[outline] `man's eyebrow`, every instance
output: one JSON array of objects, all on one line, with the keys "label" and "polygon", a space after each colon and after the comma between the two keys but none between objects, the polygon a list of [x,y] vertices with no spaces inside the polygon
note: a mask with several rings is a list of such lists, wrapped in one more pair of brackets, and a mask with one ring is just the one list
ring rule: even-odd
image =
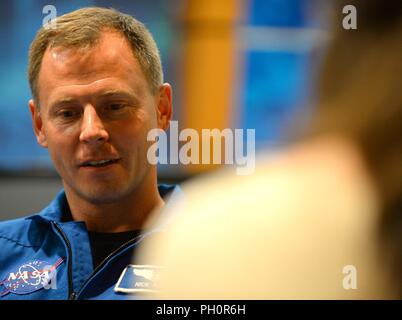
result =
[{"label": "man's eyebrow", "polygon": [[99,94],[99,97],[108,97],[119,96],[130,97],[136,99],[135,95],[129,92],[120,90],[109,90],[104,92],[103,92]]},{"label": "man's eyebrow", "polygon": [[66,104],[78,102],[79,101],[75,98],[71,97],[64,97],[66,98],[62,98],[58,99],[51,104],[49,109],[53,109]]},{"label": "man's eyebrow", "polygon": [[[109,90],[98,94],[98,98],[119,97],[129,98],[132,99],[135,103],[139,103],[139,99],[133,94],[129,92],[120,90]],[[72,97],[62,97],[51,104],[49,110],[52,110],[56,108],[61,107],[64,105],[79,102],[79,99]]]},{"label": "man's eyebrow", "polygon": [[113,98],[117,98],[127,99],[133,103],[137,105],[140,104],[140,100],[138,96],[135,94],[127,91],[119,90],[110,90],[103,92],[98,95],[98,98],[102,99]]}]

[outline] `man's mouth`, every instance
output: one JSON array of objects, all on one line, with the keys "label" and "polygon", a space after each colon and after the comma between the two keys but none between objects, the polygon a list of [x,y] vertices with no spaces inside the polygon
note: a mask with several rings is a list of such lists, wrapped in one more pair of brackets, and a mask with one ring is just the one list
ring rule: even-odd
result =
[{"label": "man's mouth", "polygon": [[119,161],[121,159],[106,159],[104,160],[90,161],[86,161],[80,166],[87,167],[104,167],[115,163]]}]

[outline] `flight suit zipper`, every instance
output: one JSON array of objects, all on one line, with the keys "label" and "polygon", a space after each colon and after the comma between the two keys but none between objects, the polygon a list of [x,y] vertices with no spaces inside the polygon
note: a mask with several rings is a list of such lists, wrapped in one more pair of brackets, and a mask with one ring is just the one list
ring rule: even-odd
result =
[{"label": "flight suit zipper", "polygon": [[76,294],[73,290],[72,269],[72,253],[71,244],[65,233],[57,223],[53,221],[51,221],[52,226],[57,229],[57,231],[63,239],[67,247],[68,253],[67,257],[68,269],[68,299],[75,299],[76,295]]},{"label": "flight suit zipper", "polygon": [[61,228],[56,222],[52,221],[51,223],[61,236],[65,242],[67,247],[68,253],[68,259],[67,257],[68,263],[68,300],[76,300],[85,288],[85,287],[93,278],[98,272],[106,263],[110,258],[117,254],[121,251],[126,248],[131,244],[136,242],[136,241],[140,240],[143,235],[140,235],[130,240],[123,244],[118,248],[111,253],[104,259],[102,261],[94,270],[91,274],[83,284],[80,289],[76,292],[73,291],[72,268],[72,253],[71,244],[68,238],[64,232]]},{"label": "flight suit zipper", "polygon": [[94,270],[91,274],[83,284],[76,294],[74,296],[73,300],[77,299],[79,296],[83,291],[88,283],[95,277],[98,272],[106,263],[109,260],[114,256],[118,254],[118,253],[137,241],[140,240],[143,235],[139,235],[123,244],[118,248],[111,253],[104,259],[102,261]]}]

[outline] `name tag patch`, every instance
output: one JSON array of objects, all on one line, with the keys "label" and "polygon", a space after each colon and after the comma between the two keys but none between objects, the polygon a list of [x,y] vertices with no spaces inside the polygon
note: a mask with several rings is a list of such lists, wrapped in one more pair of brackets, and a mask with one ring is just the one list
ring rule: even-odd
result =
[{"label": "name tag patch", "polygon": [[157,291],[157,281],[162,268],[158,266],[148,265],[128,265],[123,271],[118,281],[115,286],[114,290],[115,292],[130,293],[136,293],[153,292]]}]

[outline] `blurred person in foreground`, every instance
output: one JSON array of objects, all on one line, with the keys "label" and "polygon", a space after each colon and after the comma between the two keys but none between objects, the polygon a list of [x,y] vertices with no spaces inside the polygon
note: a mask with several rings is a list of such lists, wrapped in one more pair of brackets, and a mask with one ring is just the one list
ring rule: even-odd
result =
[{"label": "blurred person in foreground", "polygon": [[[169,231],[153,242],[145,243],[136,261],[145,258],[165,267],[158,275],[159,291],[154,292],[153,298],[213,299],[343,299],[400,298],[402,266],[402,88],[402,2],[364,1],[337,2],[334,33],[320,73],[316,95],[316,108],[312,122],[296,142],[286,150],[260,163],[253,176],[243,177],[228,173],[217,174],[184,186],[186,197],[171,207],[177,216],[170,223]],[[351,3],[357,7],[358,30],[342,30],[342,6]]]},{"label": "blurred person in foreground", "polygon": [[54,27],[40,29],[31,45],[29,56],[29,78],[33,99],[28,103],[38,144],[48,149],[54,165],[61,178],[64,187],[52,202],[39,213],[28,217],[0,223],[0,299],[125,299],[129,293],[136,294],[135,288],[127,287],[125,271],[138,244],[153,232],[143,229],[143,224],[152,210],[163,207],[169,196],[178,190],[173,186],[158,185],[156,167],[147,160],[147,151],[151,143],[147,141],[147,133],[154,128],[167,130],[172,114],[172,91],[169,84],[164,83],[159,51],[150,33],[143,24],[130,16],[111,9],[91,7],[77,10],[57,18]]}]

